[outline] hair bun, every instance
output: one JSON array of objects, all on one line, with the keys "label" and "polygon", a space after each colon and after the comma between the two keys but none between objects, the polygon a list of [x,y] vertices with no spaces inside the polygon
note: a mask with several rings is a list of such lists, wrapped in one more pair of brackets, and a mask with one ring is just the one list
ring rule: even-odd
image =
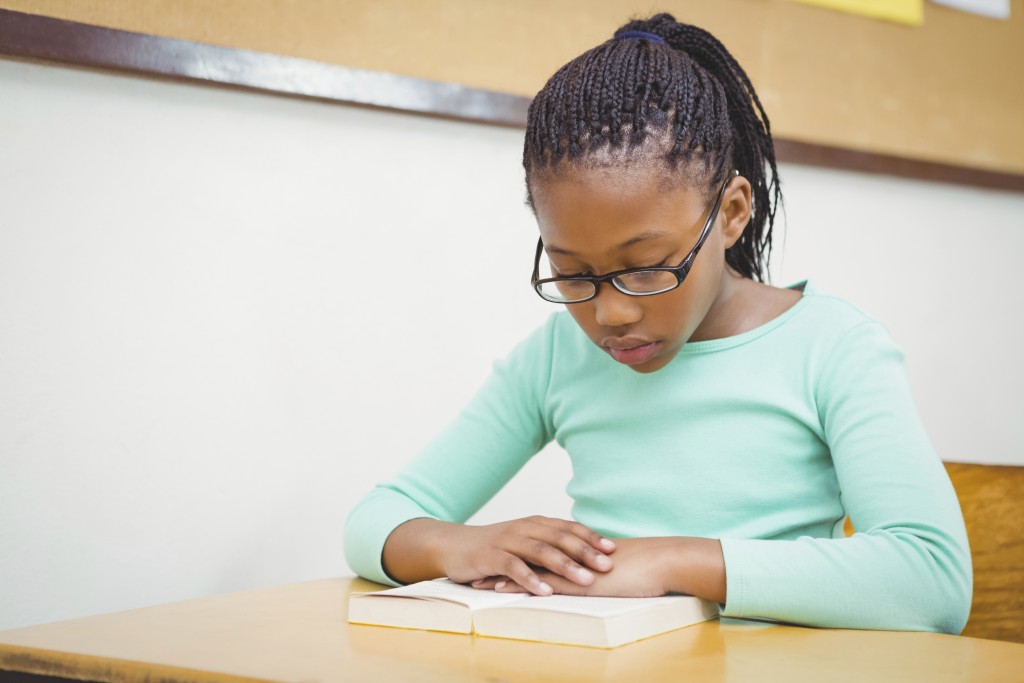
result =
[{"label": "hair bun", "polygon": [[619,28],[614,34],[613,39],[617,40],[628,39],[624,36],[632,37],[635,33],[639,38],[651,37],[650,39],[677,47],[678,40],[673,40],[685,25],[678,23],[673,15],[666,13],[660,13],[649,18],[631,20]]}]

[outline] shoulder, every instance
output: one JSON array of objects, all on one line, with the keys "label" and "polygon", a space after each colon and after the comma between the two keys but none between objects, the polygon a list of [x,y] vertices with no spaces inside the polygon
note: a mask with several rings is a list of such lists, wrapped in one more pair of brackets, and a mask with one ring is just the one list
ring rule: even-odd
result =
[{"label": "shoulder", "polygon": [[597,376],[617,368],[597,346],[589,340],[567,310],[551,313],[544,322],[518,343],[506,357],[495,364],[495,370],[501,374],[518,376],[521,381],[528,381],[543,389],[544,394],[553,385],[575,381],[581,376]]},{"label": "shoulder", "polygon": [[841,349],[852,347],[866,350],[864,346],[895,348],[895,344],[887,328],[878,320],[853,303],[843,298],[820,290],[812,282],[805,282],[802,298],[798,305],[799,314],[793,317],[791,331],[798,334],[812,344],[833,355]]},{"label": "shoulder", "polygon": [[802,303],[805,308],[799,323],[812,341],[813,350],[808,355],[808,362],[816,381],[819,400],[825,401],[830,396],[854,392],[861,396],[880,395],[873,390],[905,382],[904,353],[882,323],[854,304],[840,297],[820,291],[808,282]]},{"label": "shoulder", "polygon": [[803,286],[803,295],[797,304],[766,327],[769,331],[750,352],[772,356],[776,362],[792,369],[799,369],[799,374],[810,379],[813,385],[831,387],[838,374],[842,376],[841,384],[847,384],[852,376],[881,364],[891,367],[893,362],[900,365],[903,360],[902,352],[884,325],[859,307],[843,298],[820,290],[811,281],[795,285],[791,290]]},{"label": "shoulder", "polygon": [[531,331],[526,337],[521,339],[514,349],[511,356],[521,352],[527,352],[533,355],[540,353],[549,355],[559,347],[565,345],[578,343],[582,333],[567,311],[561,310],[548,315],[545,321]]},{"label": "shoulder", "polygon": [[549,371],[554,358],[566,354],[575,354],[585,350],[589,342],[567,311],[558,311],[548,316],[546,320],[520,341],[505,358],[497,363],[497,368],[510,367],[520,369],[529,366],[546,373]]},{"label": "shoulder", "polygon": [[[758,313],[760,325],[739,334],[716,339],[688,342],[683,351],[683,355],[692,356],[729,351],[733,355],[752,354],[759,358],[769,355],[777,360],[788,359],[797,364],[815,366],[815,361],[824,358],[852,332],[861,328],[870,328],[888,334],[879,322],[856,306],[839,297],[822,292],[811,283],[806,281],[784,289],[760,285],[761,299],[757,304],[761,309]],[[771,291],[771,297],[763,295],[767,291]]]},{"label": "shoulder", "polygon": [[814,283],[807,281],[803,283],[803,297],[801,303],[806,310],[805,316],[819,323],[825,323],[829,326],[841,329],[848,329],[867,324],[881,325],[881,323],[853,303],[838,296],[819,290]]}]

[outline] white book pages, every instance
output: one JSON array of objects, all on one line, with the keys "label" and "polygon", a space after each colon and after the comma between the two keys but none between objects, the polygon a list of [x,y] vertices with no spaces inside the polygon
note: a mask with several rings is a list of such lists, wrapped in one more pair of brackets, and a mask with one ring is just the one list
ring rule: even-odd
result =
[{"label": "white book pages", "polygon": [[522,600],[523,595],[497,593],[491,590],[479,590],[444,579],[435,581],[428,581],[412,584],[367,595],[383,598],[394,597],[400,597],[442,600],[459,603],[474,610],[489,607],[498,606]]},{"label": "white book pages", "polygon": [[535,596],[522,597],[512,605],[517,609],[527,609],[553,611],[602,618],[649,608],[692,600],[692,598],[680,596],[672,596],[645,598],[603,597],[583,597],[559,595],[545,597]]}]

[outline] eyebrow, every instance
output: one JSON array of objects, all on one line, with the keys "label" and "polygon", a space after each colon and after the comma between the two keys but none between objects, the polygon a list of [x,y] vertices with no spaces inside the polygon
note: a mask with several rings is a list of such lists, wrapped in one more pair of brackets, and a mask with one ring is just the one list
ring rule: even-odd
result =
[{"label": "eyebrow", "polygon": [[[610,251],[622,251],[640,242],[652,239],[663,237],[669,234],[667,231],[651,230],[635,236],[613,247]],[[576,252],[553,245],[545,245],[545,250],[549,253],[561,254],[571,256],[579,256]]]}]

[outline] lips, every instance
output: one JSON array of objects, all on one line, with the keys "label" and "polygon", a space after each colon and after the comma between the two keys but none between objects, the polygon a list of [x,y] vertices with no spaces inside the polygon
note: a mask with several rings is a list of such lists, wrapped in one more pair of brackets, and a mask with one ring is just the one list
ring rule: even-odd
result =
[{"label": "lips", "polygon": [[616,337],[603,339],[601,344],[616,361],[626,365],[635,365],[642,364],[652,359],[661,346],[659,342],[655,342],[633,337]]}]

